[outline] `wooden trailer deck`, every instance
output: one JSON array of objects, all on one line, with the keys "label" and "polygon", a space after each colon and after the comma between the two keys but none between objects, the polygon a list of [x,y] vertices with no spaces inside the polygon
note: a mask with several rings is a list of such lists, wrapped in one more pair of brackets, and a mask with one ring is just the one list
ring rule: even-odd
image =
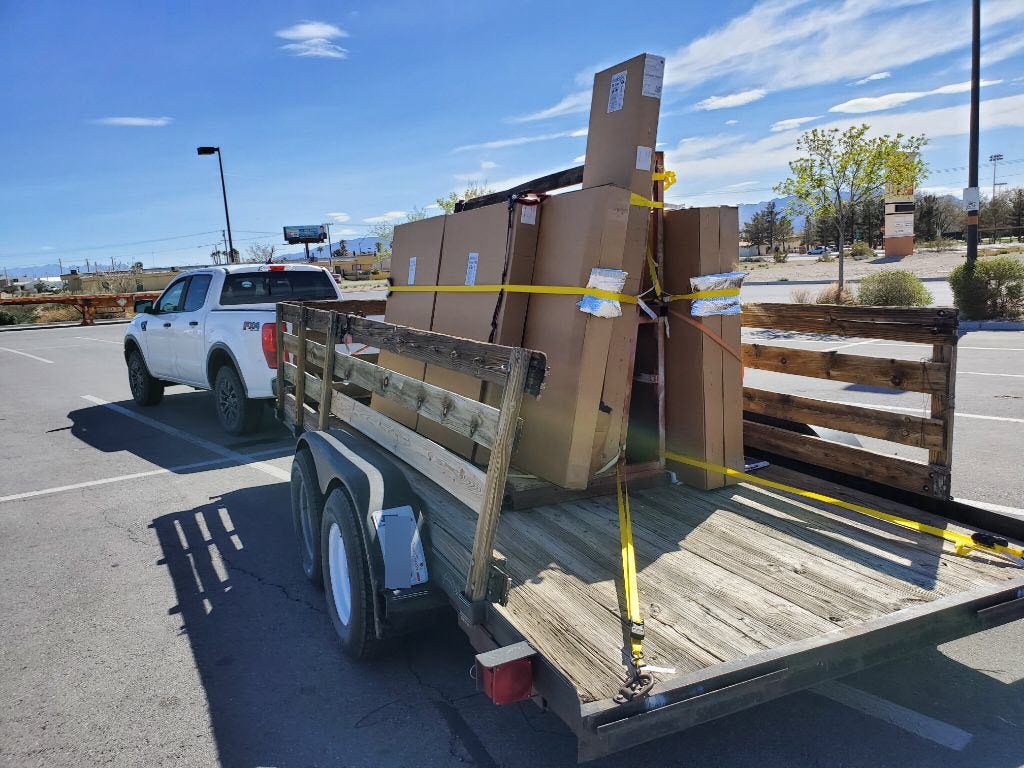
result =
[{"label": "wooden trailer deck", "polygon": [[[714,491],[699,491],[680,485],[630,492],[640,589],[646,630],[644,647],[649,665],[676,668],[676,675],[657,674],[660,681],[858,625],[936,599],[1021,581],[1022,569],[991,555],[956,556],[948,542],[831,506],[742,483]],[[494,608],[570,680],[583,703],[611,698],[618,690],[625,672],[617,579],[621,577],[617,507],[614,495],[502,513],[496,545],[514,582],[506,605]],[[465,579],[477,515],[411,468],[409,478],[427,506],[435,566]],[[952,524],[942,518],[777,467],[764,476],[944,527]]]}]

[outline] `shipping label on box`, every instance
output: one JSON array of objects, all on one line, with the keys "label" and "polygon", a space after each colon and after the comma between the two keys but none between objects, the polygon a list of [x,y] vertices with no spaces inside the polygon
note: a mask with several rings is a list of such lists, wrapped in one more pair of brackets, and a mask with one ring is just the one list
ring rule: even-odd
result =
[{"label": "shipping label on box", "polygon": [[653,153],[653,148],[644,146],[637,146],[636,153],[636,170],[650,171],[652,167]]},{"label": "shipping label on box", "polygon": [[612,113],[621,110],[624,104],[624,98],[626,83],[627,71],[623,70],[612,76],[609,91],[608,105],[607,112]]},{"label": "shipping label on box", "polygon": [[465,285],[475,285],[479,258],[479,253],[472,252],[468,254],[468,258],[465,279]]},{"label": "shipping label on box", "polygon": [[537,212],[538,206],[534,205],[522,205],[521,217],[520,220],[523,225],[535,225],[537,220]]},{"label": "shipping label on box", "polygon": [[409,260],[408,285],[415,285],[416,265],[416,257],[411,257]]},{"label": "shipping label on box", "polygon": [[663,81],[664,77],[665,61],[664,57],[652,55],[648,55],[645,62],[643,78],[642,95],[660,99],[662,94]]}]

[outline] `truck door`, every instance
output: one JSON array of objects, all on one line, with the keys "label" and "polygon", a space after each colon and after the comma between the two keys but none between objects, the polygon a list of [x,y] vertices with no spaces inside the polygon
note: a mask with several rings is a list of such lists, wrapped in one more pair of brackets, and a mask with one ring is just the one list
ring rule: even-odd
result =
[{"label": "truck door", "polygon": [[176,375],[172,342],[174,334],[181,331],[180,309],[184,298],[184,293],[189,277],[184,276],[171,283],[157,301],[155,316],[148,320],[145,333],[147,338],[146,351],[146,363],[153,377],[174,379]]},{"label": "truck door", "polygon": [[206,385],[206,351],[205,328],[206,314],[203,310],[212,280],[212,275],[208,273],[193,274],[185,291],[184,300],[176,322],[179,326],[171,339],[177,378],[183,382],[200,385]]}]

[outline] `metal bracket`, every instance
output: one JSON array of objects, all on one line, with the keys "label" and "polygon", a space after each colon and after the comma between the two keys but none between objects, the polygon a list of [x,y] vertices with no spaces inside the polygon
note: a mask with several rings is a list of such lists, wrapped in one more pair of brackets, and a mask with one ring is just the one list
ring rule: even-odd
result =
[{"label": "metal bracket", "polygon": [[502,558],[494,557],[488,577],[486,600],[492,603],[496,603],[503,606],[507,604],[509,592],[511,588],[512,582],[511,576],[503,569],[506,561]]}]

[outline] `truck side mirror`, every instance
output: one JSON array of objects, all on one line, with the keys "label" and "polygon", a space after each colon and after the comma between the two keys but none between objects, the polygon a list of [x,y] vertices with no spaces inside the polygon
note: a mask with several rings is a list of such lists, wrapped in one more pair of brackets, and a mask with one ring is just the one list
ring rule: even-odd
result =
[{"label": "truck side mirror", "polygon": [[146,313],[151,314],[155,314],[153,302],[152,300],[136,300],[133,306],[135,314],[141,314]]}]

